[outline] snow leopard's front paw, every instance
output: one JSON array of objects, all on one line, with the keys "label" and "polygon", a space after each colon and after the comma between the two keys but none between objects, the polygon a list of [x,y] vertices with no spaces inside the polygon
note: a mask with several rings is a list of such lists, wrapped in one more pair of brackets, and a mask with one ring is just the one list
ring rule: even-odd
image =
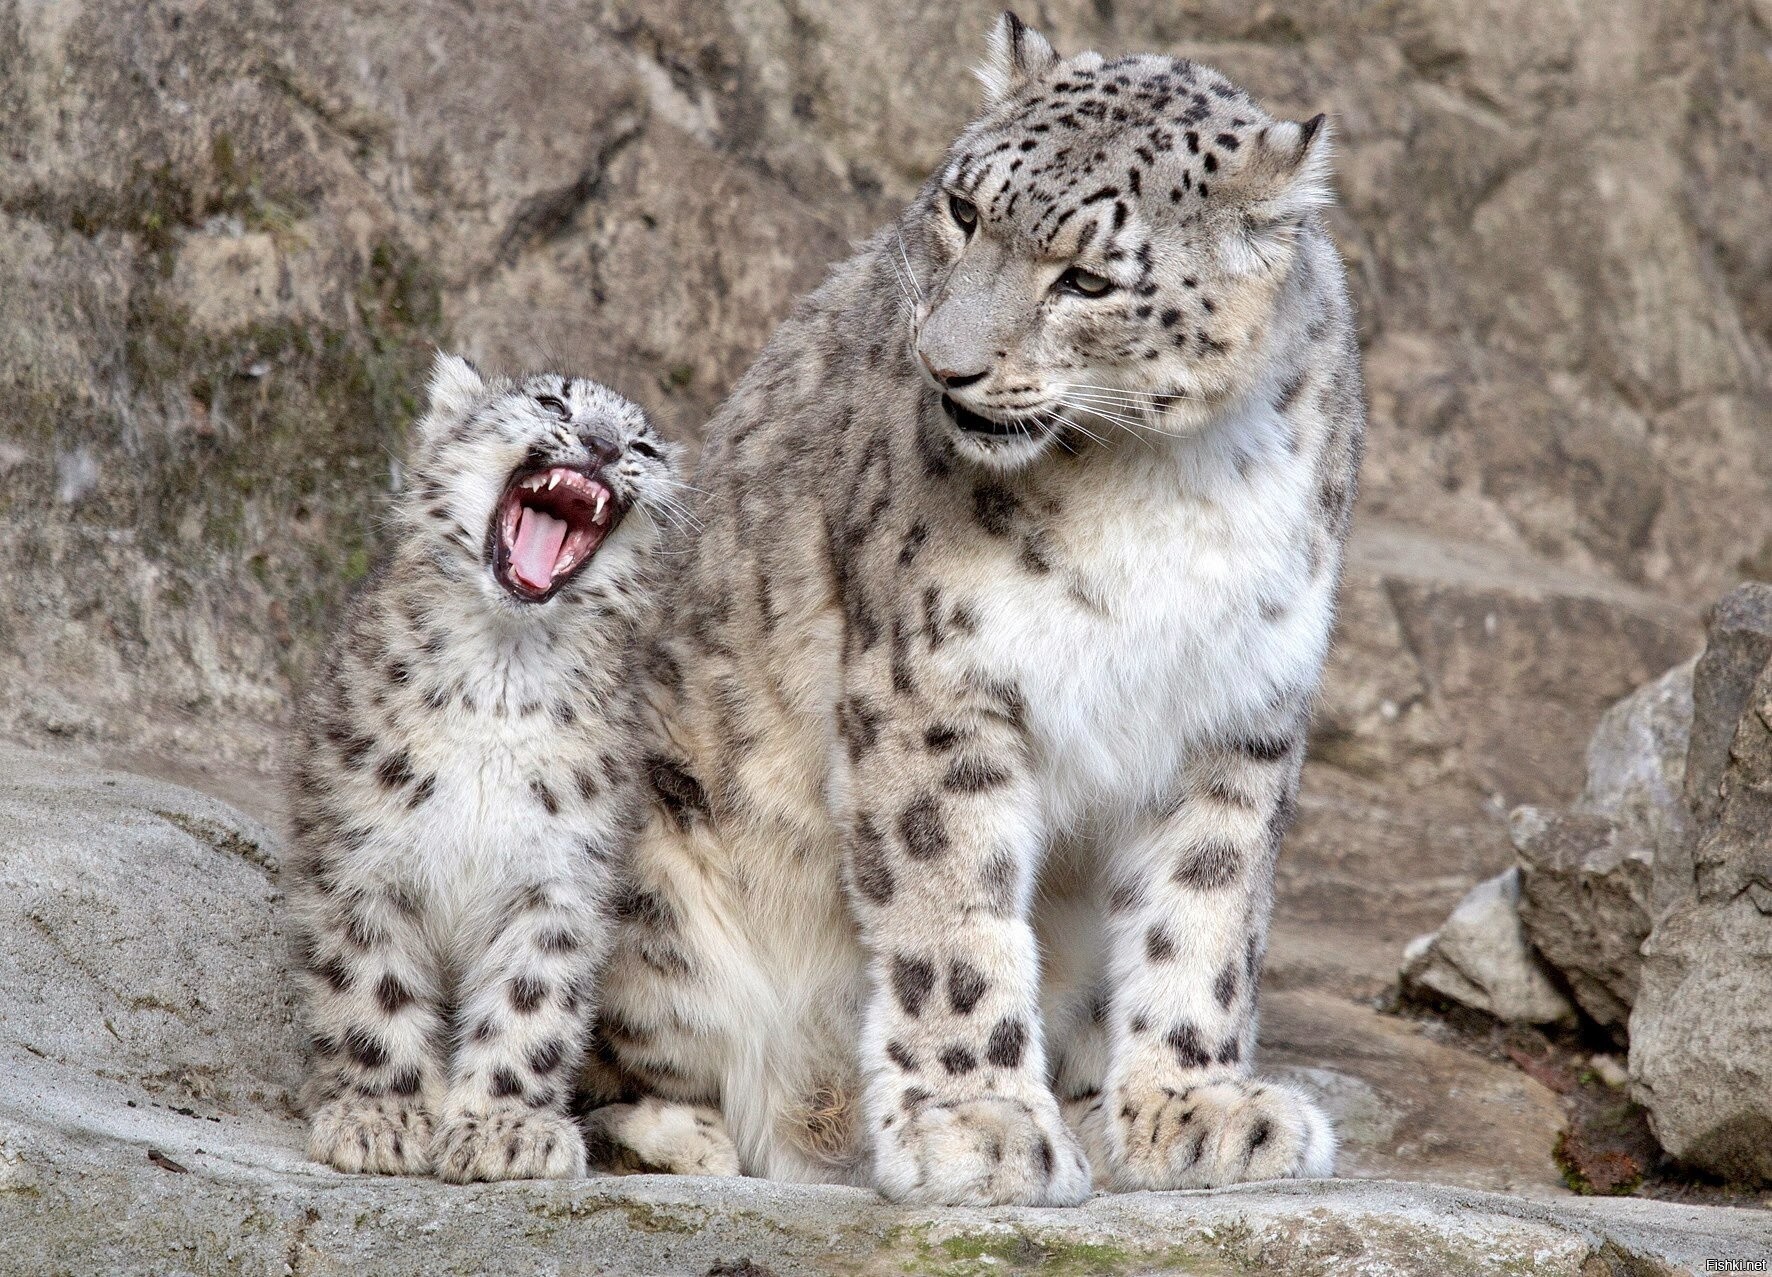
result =
[{"label": "snow leopard's front paw", "polygon": [[586,1174],[585,1142],[574,1120],[543,1110],[494,1110],[490,1112],[460,1112],[446,1115],[439,1125],[431,1150],[439,1178],[454,1183],[532,1178],[568,1178]]},{"label": "snow leopard's front paw", "polygon": [[594,1165],[616,1173],[658,1173],[684,1175],[737,1176],[741,1171],[737,1150],[717,1109],[647,1097],[634,1104],[611,1105],[592,1111],[586,1123]]},{"label": "snow leopard's front paw", "polygon": [[432,1136],[432,1121],[420,1102],[403,1098],[350,1096],[329,1101],[312,1114],[307,1152],[312,1160],[352,1173],[423,1175],[430,1171],[429,1146]]},{"label": "snow leopard's front paw", "polygon": [[1333,1172],[1335,1138],[1327,1117],[1311,1100],[1285,1085],[1234,1076],[1188,1087],[1139,1093],[1123,1088],[1113,1092],[1101,1112],[1111,1164],[1111,1183],[1120,1190],[1207,1188],[1238,1182],[1283,1178],[1328,1176]]},{"label": "snow leopard's front paw", "polygon": [[916,1096],[913,1091],[897,1112],[884,1115],[874,1130],[876,1183],[882,1194],[893,1201],[932,1205],[1076,1205],[1090,1194],[1090,1169],[1078,1142],[1061,1118],[1055,1099],[1042,1093],[1028,1101],[995,1094],[950,1103]]}]

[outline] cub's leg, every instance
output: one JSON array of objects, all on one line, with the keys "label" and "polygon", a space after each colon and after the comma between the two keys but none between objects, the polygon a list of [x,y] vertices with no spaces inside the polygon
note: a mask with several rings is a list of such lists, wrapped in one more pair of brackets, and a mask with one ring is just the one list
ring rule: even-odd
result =
[{"label": "cub's leg", "polygon": [[300,868],[292,894],[298,921],[298,953],[314,1059],[304,1093],[310,1118],[309,1157],[343,1171],[394,1174],[424,1174],[431,1169],[429,1150],[435,1111],[445,1089],[446,1067],[439,973],[429,954],[418,906],[402,892],[365,885],[344,886],[323,863]]},{"label": "cub's leg", "polygon": [[1271,897],[1274,856],[1293,812],[1303,741],[1254,739],[1200,752],[1191,762],[1170,807],[1117,850],[1109,867],[1109,1067],[1099,1104],[1080,1114],[1086,1143],[1106,1148],[1110,1183],[1124,1190],[1207,1187],[1239,1181],[1332,1173],[1335,1141],[1327,1119],[1310,1100],[1285,1086],[1249,1077],[1256,1036],[1256,992]]},{"label": "cub's leg", "polygon": [[681,1103],[648,1096],[634,1103],[613,1104],[594,1110],[585,1121],[592,1165],[618,1173],[653,1173],[714,1176],[735,1176],[741,1173],[737,1149],[717,1108]]},{"label": "cub's leg", "polygon": [[1029,890],[1041,842],[1017,695],[1005,688],[953,688],[945,697],[921,696],[907,672],[874,669],[878,682],[852,685],[840,714],[851,768],[838,818],[845,830],[846,875],[870,960],[871,993],[864,1013],[860,1047],[866,1121],[878,1189],[893,1200],[937,1204],[1075,1204],[1090,1192],[1089,1169],[1047,1083],[1045,1050],[1038,1008],[1038,955],[1028,916]]},{"label": "cub's leg", "polygon": [[557,879],[528,885],[513,893],[501,912],[501,925],[462,980],[458,1044],[432,1150],[439,1177],[451,1182],[581,1176],[587,1164],[583,1137],[567,1110],[572,1080],[577,1071],[594,1007],[592,984],[601,954],[603,924],[593,895],[571,879]]}]

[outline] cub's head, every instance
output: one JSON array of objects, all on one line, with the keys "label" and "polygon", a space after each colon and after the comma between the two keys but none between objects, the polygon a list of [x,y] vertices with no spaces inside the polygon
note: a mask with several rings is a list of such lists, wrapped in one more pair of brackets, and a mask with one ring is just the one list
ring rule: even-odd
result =
[{"label": "cub's head", "polygon": [[413,532],[462,575],[475,575],[489,602],[518,609],[573,600],[582,584],[637,568],[656,546],[663,525],[681,512],[675,476],[678,449],[658,435],[640,408],[594,381],[542,372],[518,379],[488,378],[459,356],[438,353],[430,377],[428,410],[416,427],[404,513]]},{"label": "cub's head", "polygon": [[1261,375],[1267,358],[1262,343],[1305,235],[1320,233],[1315,212],[1330,202],[1327,132],[1322,115],[1304,123],[1275,120],[1216,71],[1184,60],[1151,54],[1107,61],[1094,52],[1061,59],[1046,39],[1006,12],[992,33],[989,58],[978,74],[986,85],[986,112],[963,132],[900,226],[919,263],[913,327],[917,361],[937,388],[962,450],[1000,468],[1026,464],[1067,424],[1096,435],[1128,424],[1181,434],[1197,428]]}]

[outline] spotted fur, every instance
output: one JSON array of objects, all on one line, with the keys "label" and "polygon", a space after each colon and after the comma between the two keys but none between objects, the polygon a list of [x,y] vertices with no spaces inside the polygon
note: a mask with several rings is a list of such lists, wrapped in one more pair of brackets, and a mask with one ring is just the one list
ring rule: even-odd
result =
[{"label": "spotted fur", "polygon": [[[415,1174],[433,1170],[452,1181],[577,1174],[585,1168],[584,1142],[566,1109],[594,1005],[593,975],[608,946],[608,903],[639,813],[641,750],[637,647],[653,613],[656,515],[669,504],[671,453],[637,408],[592,382],[552,375],[487,381],[461,359],[440,355],[391,520],[391,558],[362,592],[305,692],[291,770],[295,846],[288,898],[313,1051],[306,1097],[312,1158],[342,1170]],[[611,458],[599,473],[628,511],[586,567],[543,603],[517,602],[494,577],[488,531],[509,478],[520,465],[586,465],[594,449]]]},{"label": "spotted fur", "polygon": [[[609,973],[605,1049],[626,1086],[669,1101],[720,1105],[746,1170],[776,1177],[862,1181],[909,1202],[1068,1204],[1101,1185],[1160,1189],[1330,1171],[1335,1143],[1324,1116],[1299,1092],[1252,1077],[1259,978],[1277,853],[1293,812],[1309,711],[1326,652],[1364,427],[1360,372],[1342,266],[1320,219],[1329,198],[1327,128],[1275,120],[1214,70],[1165,56],[1059,58],[1041,36],[1005,15],[984,74],[990,101],[915,200],[786,321],[713,422],[700,471],[705,525],[654,666],[674,752],[636,866],[651,905],[632,912]],[[808,1133],[805,1096],[834,1092],[845,1138]],[[695,806],[673,799],[690,778]]]}]

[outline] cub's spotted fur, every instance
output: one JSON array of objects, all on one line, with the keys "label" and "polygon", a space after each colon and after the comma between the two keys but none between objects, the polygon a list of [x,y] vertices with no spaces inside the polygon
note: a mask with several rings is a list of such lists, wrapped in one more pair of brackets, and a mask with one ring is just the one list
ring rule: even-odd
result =
[{"label": "cub's spotted fur", "polygon": [[655,518],[673,506],[670,450],[636,407],[592,382],[552,375],[486,381],[462,359],[440,355],[432,375],[430,410],[417,427],[405,489],[393,508],[391,562],[360,597],[305,696],[293,766],[295,854],[289,895],[312,1041],[310,1156],[344,1171],[437,1174],[454,1181],[579,1174],[585,1144],[566,1107],[594,1004],[592,977],[607,948],[609,895],[639,814],[636,648],[652,613],[651,564],[661,533]]},{"label": "cub's spotted fur", "polygon": [[1329,1172],[1335,1143],[1324,1115],[1299,1091],[1253,1077],[1256,1005],[1277,849],[1292,818],[1311,700],[1321,678],[1363,434],[1360,370],[1342,268],[1319,215],[1330,199],[1324,124],[1276,121],[1214,70],[1165,56],[1058,58],[1044,39],[1005,15],[985,75],[990,101],[902,217],[797,308],[715,418],[700,469],[705,524],[653,666],[675,756],[654,767],[655,813],[636,850],[643,909],[630,911],[608,975],[600,1048],[619,1085],[657,1100],[720,1105],[746,1170],[784,1178],[871,1181],[896,1200],[1075,1203],[1092,1185],[1162,1189]]}]

